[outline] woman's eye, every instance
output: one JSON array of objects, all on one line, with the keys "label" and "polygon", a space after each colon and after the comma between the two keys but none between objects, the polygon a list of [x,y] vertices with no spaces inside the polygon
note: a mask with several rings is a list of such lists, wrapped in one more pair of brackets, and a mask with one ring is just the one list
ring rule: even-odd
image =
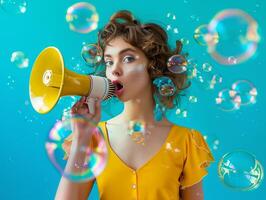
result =
[{"label": "woman's eye", "polygon": [[136,59],[134,57],[130,56],[125,56],[123,60],[123,62],[129,63],[134,61]]},{"label": "woman's eye", "polygon": [[105,65],[108,67],[112,65],[113,64],[112,61],[105,61]]}]

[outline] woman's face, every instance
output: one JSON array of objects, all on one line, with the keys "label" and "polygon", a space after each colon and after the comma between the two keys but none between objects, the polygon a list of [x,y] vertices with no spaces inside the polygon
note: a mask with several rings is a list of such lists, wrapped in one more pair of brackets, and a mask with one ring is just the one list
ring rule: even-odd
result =
[{"label": "woman's face", "polygon": [[151,87],[151,81],[147,69],[148,64],[148,60],[144,53],[139,49],[135,47],[124,41],[121,37],[117,37],[109,42],[105,49],[104,54],[104,59],[106,66],[106,77],[113,82],[117,81],[122,84],[123,88],[117,91],[116,95],[121,101],[125,102],[132,99],[141,99],[141,95],[145,94]]}]

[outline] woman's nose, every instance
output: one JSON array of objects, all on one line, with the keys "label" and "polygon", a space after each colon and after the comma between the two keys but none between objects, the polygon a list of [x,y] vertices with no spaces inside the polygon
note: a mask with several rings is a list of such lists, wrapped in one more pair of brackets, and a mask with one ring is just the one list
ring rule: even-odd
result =
[{"label": "woman's nose", "polygon": [[120,67],[116,65],[113,69],[112,71],[112,75],[117,76],[121,76],[122,73]]},{"label": "woman's nose", "polygon": [[112,75],[116,76],[120,76],[120,73],[116,71],[114,71],[113,70]]}]

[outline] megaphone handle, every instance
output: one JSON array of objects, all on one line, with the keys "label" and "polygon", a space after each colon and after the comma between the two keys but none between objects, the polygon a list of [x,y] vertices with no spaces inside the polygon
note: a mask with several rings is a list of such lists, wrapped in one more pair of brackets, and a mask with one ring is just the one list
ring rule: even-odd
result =
[{"label": "megaphone handle", "polygon": [[91,97],[87,97],[86,100],[86,102],[88,105],[89,110],[91,114],[95,114],[95,105],[96,99]]}]

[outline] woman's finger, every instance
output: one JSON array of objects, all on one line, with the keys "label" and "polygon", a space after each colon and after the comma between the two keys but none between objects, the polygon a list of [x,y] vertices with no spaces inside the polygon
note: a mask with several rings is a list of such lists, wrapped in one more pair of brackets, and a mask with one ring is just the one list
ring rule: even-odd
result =
[{"label": "woman's finger", "polygon": [[79,112],[77,113],[82,114],[88,113],[89,109],[88,111],[88,107],[86,103],[86,97],[83,96],[80,100],[79,100],[73,105],[71,111],[73,112],[71,113],[75,113]]},{"label": "woman's finger", "polygon": [[101,116],[101,100],[97,100],[97,101],[95,105],[95,120],[98,121],[100,120]]}]

